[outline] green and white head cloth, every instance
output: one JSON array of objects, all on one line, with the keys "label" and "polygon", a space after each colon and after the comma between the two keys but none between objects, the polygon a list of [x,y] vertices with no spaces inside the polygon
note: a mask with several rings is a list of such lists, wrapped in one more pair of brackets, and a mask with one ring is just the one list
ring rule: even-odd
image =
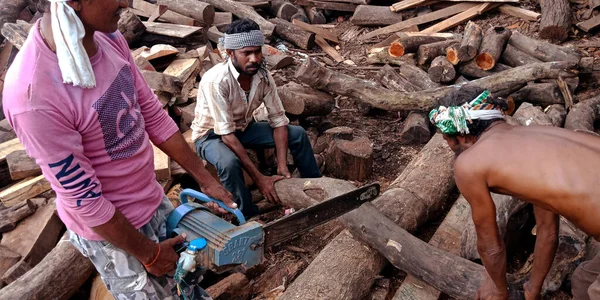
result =
[{"label": "green and white head cloth", "polygon": [[472,123],[472,120],[481,120],[504,119],[504,114],[502,108],[498,105],[487,103],[487,100],[491,97],[491,93],[487,89],[473,100],[460,106],[452,106],[448,107],[442,106],[436,109],[433,109],[429,114],[430,121],[445,134],[449,135],[464,134],[469,134],[468,123]]}]

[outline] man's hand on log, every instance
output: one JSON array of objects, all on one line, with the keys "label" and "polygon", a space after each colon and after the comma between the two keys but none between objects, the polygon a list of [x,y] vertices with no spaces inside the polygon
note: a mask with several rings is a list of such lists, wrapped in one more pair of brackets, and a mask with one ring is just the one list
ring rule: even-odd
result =
[{"label": "man's hand on log", "polygon": [[283,165],[279,165],[277,170],[277,174],[289,179],[290,177],[291,179],[291,175],[289,171],[289,168],[285,164]]},{"label": "man's hand on log", "polygon": [[508,291],[506,290],[501,291],[497,289],[494,283],[489,276],[486,276],[486,280],[484,284],[480,287],[475,296],[475,300],[508,300]]},{"label": "man's hand on log", "polygon": [[270,202],[276,204],[282,204],[278,196],[274,187],[275,182],[285,178],[282,176],[276,175],[274,176],[262,176],[256,181],[259,190],[266,199]]}]

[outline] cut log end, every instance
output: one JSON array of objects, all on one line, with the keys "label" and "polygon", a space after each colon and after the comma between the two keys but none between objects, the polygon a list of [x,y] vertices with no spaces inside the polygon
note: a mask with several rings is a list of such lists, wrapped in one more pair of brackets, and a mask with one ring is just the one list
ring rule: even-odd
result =
[{"label": "cut log end", "polygon": [[404,55],[405,51],[405,50],[402,44],[393,42],[388,49],[388,54],[393,57],[400,57]]},{"label": "cut log end", "polygon": [[495,61],[492,55],[491,55],[487,53],[480,53],[476,58],[476,64],[483,70],[491,70],[495,65]]},{"label": "cut log end", "polygon": [[506,115],[512,115],[515,111],[516,105],[514,99],[511,99],[513,98],[509,96],[506,100],[508,107],[505,111],[504,111]]},{"label": "cut log end", "polygon": [[454,65],[457,65],[460,61],[458,53],[458,51],[452,47],[449,47],[446,51],[446,57],[449,62]]}]

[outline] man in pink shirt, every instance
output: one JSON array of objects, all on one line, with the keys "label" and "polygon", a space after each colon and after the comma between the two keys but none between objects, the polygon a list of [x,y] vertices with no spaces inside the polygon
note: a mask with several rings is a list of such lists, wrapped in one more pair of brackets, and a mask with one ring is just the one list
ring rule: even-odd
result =
[{"label": "man in pink shirt", "polygon": [[50,0],[44,7],[44,15],[35,25],[7,74],[3,94],[3,108],[8,119],[30,156],[36,160],[57,195],[57,209],[60,217],[69,229],[72,243],[93,262],[110,292],[118,299],[177,299],[172,282],[163,275],[174,270],[178,256],[172,247],[184,241],[182,236],[166,239],[165,220],[173,208],[155,179],[152,147],[150,141],[181,165],[201,186],[203,192],[234,207],[231,194],[213,179],[180,134],[176,125],[164,111],[134,63],[125,40],[117,30],[120,11],[128,6],[127,0]]}]

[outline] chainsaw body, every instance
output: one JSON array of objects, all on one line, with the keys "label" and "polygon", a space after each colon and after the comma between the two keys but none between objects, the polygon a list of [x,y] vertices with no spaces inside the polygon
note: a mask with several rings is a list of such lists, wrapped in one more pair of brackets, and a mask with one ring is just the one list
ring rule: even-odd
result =
[{"label": "chainsaw body", "polygon": [[236,226],[211,213],[209,209],[197,203],[188,202],[188,196],[204,202],[217,202],[201,193],[190,189],[185,189],[180,195],[182,204],[171,213],[167,221],[167,233],[169,237],[185,233],[187,242],[200,238],[204,238],[208,241],[206,247],[199,252],[196,259],[197,264],[217,272],[225,271],[237,265],[243,265],[247,267],[251,267],[261,263],[263,256],[263,232],[262,225],[256,222],[246,222],[241,212],[237,209],[233,210],[222,203],[217,204],[236,215],[240,225]]}]

